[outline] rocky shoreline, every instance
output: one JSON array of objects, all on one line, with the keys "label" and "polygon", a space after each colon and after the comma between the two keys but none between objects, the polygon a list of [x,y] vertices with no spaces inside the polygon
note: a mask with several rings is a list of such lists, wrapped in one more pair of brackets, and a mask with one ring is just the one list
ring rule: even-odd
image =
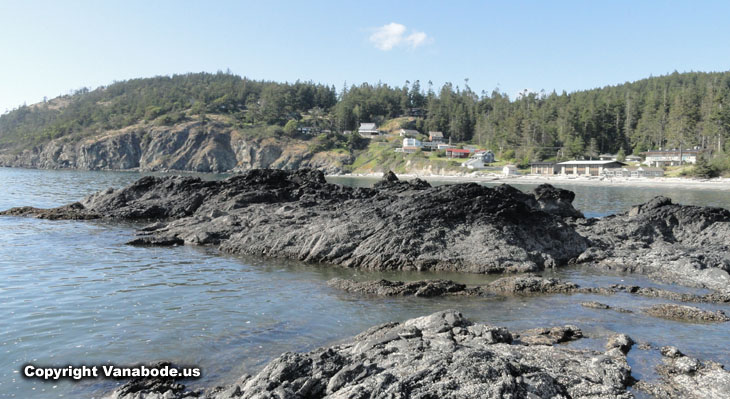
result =
[{"label": "rocky shoreline", "polygon": [[569,325],[513,332],[503,327],[473,323],[456,311],[448,310],[405,321],[376,326],[342,343],[304,353],[285,353],[273,360],[255,376],[245,375],[231,385],[189,391],[181,381],[163,378],[131,380],[107,395],[105,399],[162,398],[204,398],[208,399],[239,398],[443,398],[597,398],[630,399],[636,390],[660,398],[724,398],[730,390],[730,373],[718,364],[687,357],[674,347],[661,347],[660,352],[664,362],[656,367],[660,378],[654,381],[636,381],[632,376],[626,357],[635,342],[626,334],[615,334],[605,341],[605,351],[572,348],[568,343],[585,338],[579,327]]},{"label": "rocky shoreline", "polygon": [[[331,280],[328,285],[357,295],[433,297],[444,296],[484,297],[588,294],[611,295],[622,293],[677,302],[718,305],[730,303],[730,210],[678,205],[661,196],[628,212],[599,219],[587,219],[572,206],[574,193],[544,184],[528,194],[507,185],[491,188],[472,183],[434,187],[422,180],[400,181],[390,173],[372,188],[350,188],[327,183],[321,171],[252,170],[221,181],[206,181],[193,177],[144,177],[126,188],[101,191],[73,204],[51,209],[23,207],[0,212],[4,216],[26,216],[50,219],[99,219],[144,221],[149,222],[129,244],[142,246],[211,245],[230,253],[282,258],[354,268],[381,270],[423,270],[511,274],[483,286],[470,286],[446,280],[427,280],[414,282]],[[562,344],[583,337],[576,326],[541,327],[519,332],[499,327],[474,324],[453,310],[398,323],[374,327],[346,343],[299,354],[288,353],[273,361],[255,377],[246,376],[231,386],[191,392],[177,381],[132,381],[108,396],[114,398],[255,397],[259,398],[342,397],[480,397],[631,398],[633,379],[625,358],[634,341],[622,334],[609,340],[605,353],[571,348]],[[730,375],[719,365],[693,359],[668,349],[658,372],[661,381],[640,381],[635,387],[658,397],[711,397],[718,392],[730,392]],[[575,283],[533,274],[547,269],[577,264],[609,273],[640,273],[660,281],[713,290],[706,294],[687,294],[658,288],[616,284],[605,287],[581,287]],[[635,310],[616,308],[597,302],[586,302],[581,305],[600,311],[614,310],[695,323],[721,323],[729,320],[723,311],[669,303]]]}]

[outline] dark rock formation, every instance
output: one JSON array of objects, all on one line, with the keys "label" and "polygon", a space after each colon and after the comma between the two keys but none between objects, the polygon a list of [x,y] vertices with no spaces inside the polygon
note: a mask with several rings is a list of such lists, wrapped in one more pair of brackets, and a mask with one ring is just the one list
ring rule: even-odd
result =
[{"label": "dark rock formation", "polygon": [[370,269],[449,270],[478,273],[533,271],[566,263],[587,249],[586,240],[558,216],[540,209],[565,209],[569,204],[546,206],[554,198],[565,198],[564,190],[543,187],[541,201],[510,186],[489,188],[474,183],[433,187],[422,181],[398,182],[391,174],[376,188],[350,188],[326,183],[322,172],[310,170],[287,171],[277,170],[252,170],[222,181],[205,181],[192,177],[146,177],[123,189],[104,191],[90,196],[74,206],[71,212],[55,210],[13,209],[4,214],[55,217],[61,214],[68,218],[158,219],[166,221],[143,230],[132,245],[213,244],[228,252],[279,257]]},{"label": "dark rock formation", "polygon": [[661,350],[663,363],[656,368],[660,377],[660,381],[639,381],[634,387],[657,398],[678,399],[695,399],[726,398],[730,397],[730,372],[726,371],[722,365],[714,362],[701,362],[696,359],[683,355],[676,347],[662,347]]},{"label": "dark rock formation", "polygon": [[377,296],[405,296],[432,297],[450,295],[479,295],[478,290],[467,289],[466,285],[453,282],[449,280],[425,280],[409,282],[405,282],[384,280],[360,282],[345,279],[335,278],[328,281],[327,284],[334,288],[349,292]]},{"label": "dark rock formation", "polygon": [[672,204],[670,198],[658,197],[644,204],[636,206],[626,213],[603,218],[580,221],[577,225],[577,231],[591,240],[591,247],[578,258],[578,262],[587,262],[596,267],[612,271],[641,273],[666,282],[703,287],[730,293],[730,217],[730,213],[727,209]]},{"label": "dark rock formation", "polygon": [[643,310],[648,314],[652,316],[669,319],[691,322],[725,322],[730,320],[730,318],[722,311],[710,311],[690,306],[671,304],[659,304]]},{"label": "dark rock formation", "polygon": [[570,282],[566,282],[553,278],[544,278],[536,275],[528,274],[526,275],[510,276],[504,277],[486,285],[468,287],[450,280],[424,280],[408,282],[391,281],[382,279],[377,281],[358,281],[336,278],[327,281],[329,286],[348,292],[378,296],[417,296],[424,297],[447,296],[487,296],[491,295],[514,296],[563,293],[564,294],[571,293],[578,289],[577,285]]},{"label": "dark rock formation", "polygon": [[512,276],[500,278],[484,287],[485,290],[492,293],[504,295],[524,295],[537,294],[560,293],[570,293],[575,291],[579,287],[575,284],[570,282],[564,282],[555,278],[545,278],[534,275],[523,275],[521,276]]},{"label": "dark rock formation", "polygon": [[200,396],[208,398],[429,398],[632,398],[626,387],[632,380],[626,359],[620,352],[612,351],[605,353],[540,343],[532,347],[513,341],[512,334],[505,328],[471,323],[456,311],[443,311],[429,316],[374,327],[345,343],[304,353],[286,353],[271,362],[254,377],[244,376],[233,386],[213,389]]}]

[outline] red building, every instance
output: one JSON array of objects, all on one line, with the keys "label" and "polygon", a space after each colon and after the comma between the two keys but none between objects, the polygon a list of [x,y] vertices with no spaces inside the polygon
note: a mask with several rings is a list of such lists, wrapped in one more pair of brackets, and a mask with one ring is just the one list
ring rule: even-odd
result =
[{"label": "red building", "polygon": [[466,149],[454,149],[450,148],[445,150],[447,157],[454,158],[468,158],[470,154],[470,151]]}]

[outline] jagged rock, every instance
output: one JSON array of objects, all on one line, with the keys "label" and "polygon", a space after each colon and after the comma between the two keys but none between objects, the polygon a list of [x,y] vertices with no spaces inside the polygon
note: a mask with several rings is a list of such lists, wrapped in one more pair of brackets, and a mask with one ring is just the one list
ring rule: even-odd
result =
[{"label": "jagged rock", "polygon": [[559,343],[567,342],[579,339],[583,337],[582,331],[577,326],[570,325],[556,327],[528,329],[521,332],[519,338],[521,342],[527,345],[552,345]]},{"label": "jagged rock", "polygon": [[730,319],[723,311],[719,310],[714,312],[694,307],[682,305],[670,304],[659,304],[646,309],[644,309],[645,313],[657,317],[676,320],[692,322],[726,322]]},{"label": "jagged rock", "polygon": [[444,311],[423,317],[374,327],[344,343],[306,353],[286,353],[272,361],[253,377],[246,377],[229,387],[212,389],[200,396],[206,398],[366,398],[528,398],[632,398],[626,387],[631,382],[630,369],[624,356],[612,356],[596,351],[572,349],[562,346],[526,346],[513,342],[508,329],[471,323],[456,311]]},{"label": "jagged rock", "polygon": [[133,169],[152,171],[180,170],[199,172],[224,172],[257,168],[275,168],[293,170],[303,168],[316,168],[331,174],[341,173],[344,165],[353,162],[353,155],[330,152],[311,153],[309,142],[289,138],[285,139],[270,137],[265,138],[247,137],[239,134],[234,127],[225,122],[213,119],[205,122],[193,121],[179,123],[172,126],[159,126],[143,123],[118,130],[109,131],[102,135],[77,141],[69,141],[67,137],[53,140],[43,145],[17,153],[0,151],[0,166],[52,169],[118,170]]},{"label": "jagged rock", "polygon": [[617,348],[624,354],[628,353],[635,342],[628,335],[624,334],[617,334],[611,337],[610,337],[605,346],[608,351],[612,349]]},{"label": "jagged rock", "polygon": [[579,287],[571,282],[564,282],[555,278],[545,278],[534,275],[524,275],[522,276],[510,276],[501,278],[487,285],[484,290],[497,294],[506,295],[525,295],[536,294],[559,293],[570,293]]},{"label": "jagged rock", "polygon": [[[507,186],[490,188],[476,184],[463,184],[432,187],[424,182],[398,182],[390,174],[379,188],[356,188],[327,184],[321,171],[252,170],[221,181],[206,181],[193,177],[145,177],[124,189],[103,191],[81,200],[81,208],[66,216],[79,218],[154,219],[165,221],[165,226],[146,227],[132,243],[136,245],[171,245],[180,244],[217,245],[226,252],[288,258],[369,269],[448,270],[477,273],[533,271],[564,264],[585,250],[587,242],[558,216],[540,210],[534,197]],[[58,210],[14,210],[8,213],[46,217]]]},{"label": "jagged rock", "polygon": [[627,212],[603,218],[580,221],[576,223],[577,230],[591,241],[591,248],[578,257],[578,262],[584,262],[603,269],[620,272],[633,272],[646,274],[655,279],[672,283],[708,288],[722,292],[727,296],[730,292],[730,220],[730,211],[720,208],[678,205],[674,204],[667,197],[657,197],[645,204],[636,206]]},{"label": "jagged rock", "polygon": [[345,279],[335,278],[328,281],[327,284],[332,287],[349,292],[363,294],[379,296],[405,296],[432,297],[457,294],[461,295],[480,294],[474,290],[468,290],[465,284],[459,284],[449,280],[426,280],[409,282],[405,282],[384,280],[360,282]]},{"label": "jagged rock", "polygon": [[730,373],[720,364],[711,361],[705,362],[684,355],[673,347],[664,347],[660,350],[663,356],[663,364],[656,367],[658,373],[660,377],[659,381],[641,381],[636,384],[635,388],[650,394],[657,398],[678,399],[699,399],[730,398]]}]

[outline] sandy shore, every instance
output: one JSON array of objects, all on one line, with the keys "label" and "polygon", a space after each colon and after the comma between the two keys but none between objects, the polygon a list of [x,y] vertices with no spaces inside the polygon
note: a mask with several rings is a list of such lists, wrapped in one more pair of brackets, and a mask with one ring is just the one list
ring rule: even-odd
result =
[{"label": "sandy shore", "polygon": [[[399,174],[398,177],[403,179],[420,178],[426,180],[464,182],[487,182],[513,184],[562,184],[596,186],[655,187],[660,187],[686,189],[709,189],[730,191],[730,178],[722,178],[704,179],[671,177],[649,178],[623,178],[591,177],[583,176],[573,177],[557,175],[550,176],[534,175],[525,175],[505,176],[501,174],[487,173],[478,173],[459,175],[439,175]],[[342,175],[342,177],[363,177],[378,178],[382,177],[382,173],[372,173],[368,174],[354,174]]]}]

